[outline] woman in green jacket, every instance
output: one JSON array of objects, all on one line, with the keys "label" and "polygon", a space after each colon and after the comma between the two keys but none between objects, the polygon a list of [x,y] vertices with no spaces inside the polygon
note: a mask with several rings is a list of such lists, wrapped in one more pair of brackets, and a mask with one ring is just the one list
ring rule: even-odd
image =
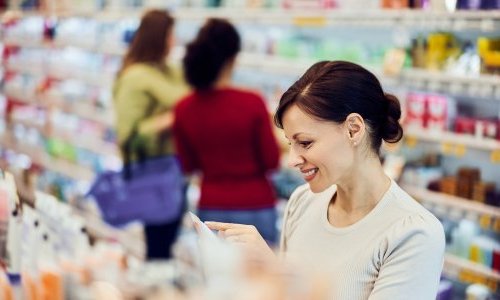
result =
[{"label": "woman in green jacket", "polygon": [[[181,69],[167,63],[166,59],[173,45],[173,32],[174,20],[166,10],[151,10],[143,16],[126,55],[113,88],[113,94],[116,117],[115,123],[118,143],[122,145],[128,140],[135,130],[138,132],[132,143],[140,143],[147,157],[159,157],[173,154],[173,145],[169,129],[173,120],[171,110],[179,99],[188,92],[188,88],[184,81]],[[164,224],[145,224],[145,234],[148,259],[158,259],[170,257],[170,246],[174,242],[180,222],[180,215],[178,220]]]}]

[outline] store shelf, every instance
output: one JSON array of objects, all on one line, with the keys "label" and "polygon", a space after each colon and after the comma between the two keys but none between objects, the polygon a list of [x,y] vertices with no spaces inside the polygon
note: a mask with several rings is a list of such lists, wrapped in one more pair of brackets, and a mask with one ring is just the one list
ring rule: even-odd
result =
[{"label": "store shelf", "polygon": [[94,173],[91,169],[62,159],[58,159],[50,157],[40,149],[20,143],[15,142],[12,137],[5,135],[0,135],[0,145],[5,148],[12,150],[16,152],[28,155],[32,161],[32,162],[45,168],[45,169],[53,171],[65,176],[76,180],[89,181],[94,178]]},{"label": "store shelf", "polygon": [[[285,76],[299,77],[310,67],[317,62],[317,60],[306,58],[286,58],[273,55],[261,54],[256,53],[242,52],[238,57],[238,66],[244,69],[249,69],[263,72],[269,74],[273,74]],[[379,78],[383,85],[393,86],[400,83],[399,79],[395,77],[385,76],[376,68],[368,66],[364,66],[372,72]]]},{"label": "store shelf", "polygon": [[238,57],[238,67],[249,68],[269,73],[280,75],[301,76],[315,61],[311,59],[298,58],[294,59],[275,56],[271,55],[243,52]]},{"label": "store shelf", "polygon": [[294,9],[290,10],[278,9],[239,9],[223,8],[205,9],[180,9],[173,12],[179,20],[198,20],[210,17],[221,17],[228,18],[235,22],[245,22],[249,23],[308,26],[350,26],[363,27],[380,26],[384,27],[400,26],[434,30],[438,29],[445,30],[473,30],[492,31],[500,26],[500,13],[496,11],[469,11],[445,12],[434,12],[425,10],[363,10],[359,9],[347,10],[313,9]]},{"label": "store shelf", "polygon": [[29,40],[20,38],[16,38],[10,37],[3,41],[4,45],[9,47],[30,48],[51,50],[52,49],[61,49],[69,47],[91,52],[107,55],[122,56],[126,53],[126,46],[120,47],[117,46],[113,47],[107,44],[91,45],[82,43],[75,45],[75,44],[57,41]]},{"label": "store shelf", "polygon": [[[389,76],[385,75],[377,68],[365,66],[377,76],[383,84],[389,86],[402,85],[416,89],[460,95],[465,95],[490,99],[495,98],[500,99],[500,76],[492,75],[468,76],[454,76],[443,72],[420,69],[405,69],[399,76]],[[271,55],[248,53],[243,52],[239,57],[238,62],[240,67],[254,69],[268,73],[272,73],[280,75],[300,76],[316,61],[312,59],[297,58],[297,59],[279,57]]]},{"label": "store shelf", "polygon": [[433,92],[438,92],[456,95],[465,95],[477,98],[484,98],[500,100],[500,76],[496,75],[486,75],[486,74],[475,76],[461,76],[450,74],[444,72],[421,69],[405,69],[397,78],[400,82],[406,86],[421,90],[425,90]]},{"label": "store shelf", "polygon": [[404,133],[407,138],[412,138],[418,141],[428,142],[435,143],[440,143],[444,145],[457,145],[462,146],[468,148],[481,150],[486,151],[496,151],[500,150],[500,141],[493,139],[483,138],[479,138],[471,135],[452,133],[454,132],[433,131],[433,130],[410,128],[405,128]]},{"label": "store shelf", "polygon": [[94,106],[83,101],[81,102],[69,103],[62,100],[58,100],[54,99],[49,96],[41,96],[42,99],[41,102],[52,106],[65,112],[66,113],[74,115],[84,119],[92,121],[103,125],[109,127],[114,127],[113,117],[114,117],[110,109],[99,109]]},{"label": "store shelf", "polygon": [[500,273],[485,266],[456,256],[448,253],[445,256],[445,261],[444,268],[445,274],[449,270],[464,270],[472,272],[484,278],[489,279],[500,282]]},{"label": "store shelf", "polygon": [[[481,11],[467,11],[445,12],[422,10],[412,10],[408,9],[402,10],[390,9],[386,10],[380,9],[365,10],[357,9],[348,10],[312,8],[298,9],[234,8],[220,8],[177,8],[173,10],[175,18],[182,21],[201,21],[211,17],[227,18],[236,23],[246,23],[270,25],[322,26],[391,27],[409,27],[420,29],[453,31],[458,30],[470,30],[493,31],[500,27],[500,14],[499,10]],[[113,10],[97,11],[87,11],[57,14],[62,18],[74,16],[88,17],[105,21],[127,19],[138,19],[144,9],[126,10]],[[26,13],[25,16],[34,15],[43,15],[43,13]],[[53,14],[48,14],[53,17]]]},{"label": "store shelf", "polygon": [[62,130],[52,129],[54,130],[49,130],[43,126],[30,121],[31,120],[13,120],[12,122],[15,124],[20,124],[27,127],[35,128],[48,138],[54,138],[62,140],[76,147],[88,150],[95,153],[106,156],[118,156],[119,152],[117,146],[113,143],[107,142],[100,139],[96,137],[82,135]]},{"label": "store shelf", "polygon": [[471,200],[433,191],[409,185],[403,185],[402,188],[413,197],[420,201],[424,202],[428,202],[436,205],[440,205],[459,209],[465,212],[473,212],[482,215],[487,215],[496,218],[500,218],[500,208],[495,207]]},{"label": "store shelf", "polygon": [[71,73],[65,74],[67,72],[59,72],[62,70],[44,70],[40,68],[26,65],[9,63],[6,67],[6,71],[11,72],[24,74],[39,77],[48,77],[60,80],[73,79],[81,81],[89,85],[107,89],[111,88],[112,84],[114,80],[114,76],[110,74],[88,71],[79,71],[77,72],[73,69]]},{"label": "store shelf", "polygon": [[[466,95],[476,97],[492,99],[493,98],[500,100],[500,76],[496,75],[461,76],[450,74],[444,72],[421,69],[404,69],[399,76],[386,76],[377,68],[366,66],[377,75],[384,85],[404,85],[412,88],[457,95]],[[293,58],[285,58],[272,55],[244,52],[238,57],[238,62],[240,67],[250,69],[261,70],[264,72],[280,75],[299,76],[305,72],[316,60],[315,59]],[[95,77],[84,72],[74,76],[70,76],[93,85],[109,87],[114,79],[110,76],[104,75],[99,76],[97,81]],[[76,46],[79,48],[90,51],[106,54],[111,54],[121,56],[125,53],[125,49],[113,47],[102,47]],[[50,46],[36,42],[17,41],[10,43],[23,47],[54,47],[54,45]],[[176,47],[172,52],[172,56],[174,60],[179,60],[183,57],[184,51],[181,47]],[[11,66],[10,69],[32,74],[41,76],[40,72],[32,69],[15,67]],[[51,72],[50,76],[57,78],[64,79],[65,77]]]},{"label": "store shelf", "polygon": [[44,107],[48,109],[54,107],[59,109],[65,112],[103,125],[109,127],[113,127],[114,125],[113,119],[114,117],[110,109],[98,109],[92,105],[84,102],[68,103],[61,99],[58,100],[52,97],[45,95],[41,95],[39,96],[27,94],[21,91],[10,89],[8,90],[4,90],[4,95],[8,98],[21,102],[25,104]]}]

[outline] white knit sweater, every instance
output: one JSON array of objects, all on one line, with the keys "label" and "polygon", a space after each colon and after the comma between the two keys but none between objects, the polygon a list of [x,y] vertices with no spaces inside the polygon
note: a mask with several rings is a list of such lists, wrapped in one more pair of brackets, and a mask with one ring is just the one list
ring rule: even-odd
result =
[{"label": "white knit sweater", "polygon": [[443,263],[445,240],[442,224],[435,217],[405,192],[393,181],[390,187],[374,209],[367,214],[364,218],[352,225],[340,228],[334,227],[327,220],[327,210],[330,200],[336,191],[335,185],[321,193],[315,194],[311,192],[307,184],[298,188],[291,197],[285,212],[284,226],[281,239],[281,251],[287,261],[305,270],[326,276],[330,284],[330,299],[341,300],[359,300],[363,299],[378,300],[396,299],[415,300],[435,299]]}]

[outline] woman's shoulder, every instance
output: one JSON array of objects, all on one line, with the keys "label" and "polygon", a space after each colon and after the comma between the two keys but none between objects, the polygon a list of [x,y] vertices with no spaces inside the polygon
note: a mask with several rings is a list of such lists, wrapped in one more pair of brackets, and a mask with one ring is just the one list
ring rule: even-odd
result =
[{"label": "woman's shoulder", "polygon": [[444,232],[442,224],[435,216],[401,188],[395,184],[391,189],[391,191],[395,201],[394,201],[389,209],[392,210],[391,214],[397,216],[396,221],[392,224],[391,228],[388,232],[390,237],[391,237],[397,241],[402,241],[410,236],[417,235],[422,235],[434,240],[438,243],[444,242]]},{"label": "woman's shoulder", "polygon": [[393,204],[395,209],[397,209],[400,216],[411,216],[415,215],[419,216],[423,219],[428,221],[429,223],[442,225],[436,217],[409,194],[402,188],[394,182],[390,189],[391,194],[395,200]]},{"label": "woman's shoulder", "polygon": [[156,66],[151,64],[145,63],[134,63],[127,67],[123,72],[121,77],[135,80],[144,78],[144,76],[148,76],[149,78],[157,76],[168,76],[178,78],[183,78],[182,70],[177,65],[173,64],[167,64],[160,66]]}]

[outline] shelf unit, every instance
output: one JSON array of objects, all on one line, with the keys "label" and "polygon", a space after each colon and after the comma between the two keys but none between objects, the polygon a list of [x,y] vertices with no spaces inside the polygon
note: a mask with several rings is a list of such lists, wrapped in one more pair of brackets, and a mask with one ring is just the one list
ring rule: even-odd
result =
[{"label": "shelf unit", "polygon": [[441,143],[442,147],[445,148],[454,146],[459,148],[464,147],[464,152],[468,148],[481,150],[484,151],[500,151],[500,141],[493,139],[475,137],[475,136],[444,131],[438,131],[423,129],[411,128],[407,127],[405,130],[405,139],[414,139],[418,141],[434,143]]},{"label": "shelf unit", "polygon": [[453,277],[457,277],[462,280],[469,283],[479,283],[484,284],[490,288],[491,290],[496,291],[500,285],[500,273],[493,270],[487,267],[456,256],[451,254],[446,254],[445,256],[443,273],[448,276]]},{"label": "shelf unit", "polygon": [[[457,219],[470,218],[471,213],[475,219],[478,220],[482,228],[487,228],[498,232],[500,229],[500,208],[495,207],[471,200],[428,190],[423,188],[403,184],[402,188],[419,201],[425,203],[427,208],[430,204],[435,207],[435,212],[437,213],[445,211],[450,216]],[[443,273],[452,278],[456,278],[468,283],[481,283],[487,285],[492,291],[497,292],[500,285],[500,273],[488,267],[457,256],[446,252]]]},{"label": "shelf unit", "polygon": [[[311,9],[251,8],[200,8],[178,7],[172,9],[173,16],[181,20],[200,21],[210,17],[226,18],[237,23],[247,23],[269,25],[287,25],[321,27],[329,26],[388,27],[413,27],[430,30],[447,30],[451,31],[468,30],[494,31],[500,28],[500,12],[495,10],[485,11],[457,11],[453,12],[420,10],[399,10],[383,9],[365,10]],[[109,21],[127,18],[140,18],[142,9],[122,10],[110,9],[103,11],[89,11],[58,13],[56,15],[61,18],[77,16]],[[54,17],[53,13],[28,12],[24,15],[38,15],[43,14]]]},{"label": "shelf unit", "polygon": [[44,135],[49,138],[55,138],[63,141],[73,145],[79,148],[85,149],[98,154],[106,156],[118,156],[119,154],[118,149],[116,145],[112,143],[100,140],[94,137],[77,135],[73,133],[62,130],[52,129],[54,130],[47,130],[46,127],[40,125],[26,120],[13,120],[12,123],[15,124],[20,124],[26,127],[34,128],[41,132],[45,132],[50,131],[50,133],[45,133]]},{"label": "shelf unit", "polygon": [[34,48],[40,48],[49,50],[52,49],[60,49],[68,47],[73,47],[90,52],[93,52],[107,55],[122,56],[126,53],[126,48],[114,47],[106,47],[102,44],[93,46],[87,45],[80,45],[76,46],[71,44],[64,43],[56,41],[47,42],[45,41],[38,41],[28,40],[13,38],[7,38],[4,40],[4,44],[11,47]]},{"label": "shelf unit", "polygon": [[93,72],[87,71],[81,71],[77,73],[67,74],[60,74],[55,70],[48,70],[46,71],[37,69],[30,66],[22,65],[17,65],[9,64],[6,68],[6,72],[12,72],[41,77],[50,77],[56,79],[62,80],[70,78],[81,81],[89,85],[98,87],[103,88],[109,88],[112,84],[114,77],[110,75],[106,74],[97,74]]},{"label": "shelf unit", "polygon": [[[457,94],[478,95],[482,98],[493,98],[500,101],[500,76],[494,75],[464,76],[460,76],[449,74],[443,72],[420,69],[403,69],[401,74],[393,76],[385,75],[382,71],[377,68],[369,68],[381,81],[384,85],[391,86],[403,85],[413,88],[452,94]],[[238,62],[241,67],[264,71],[279,75],[299,76],[310,66],[316,61],[314,60],[301,58],[295,59],[278,57],[273,55],[258,54],[252,53],[243,53],[238,57]]]},{"label": "shelf unit", "polygon": [[61,159],[51,157],[44,153],[38,148],[21,143],[16,143],[12,136],[4,134],[0,136],[0,145],[17,153],[25,154],[31,158],[32,162],[47,169],[73,179],[76,180],[89,181],[94,178],[94,171],[87,167],[83,166]]},{"label": "shelf unit", "polygon": [[437,205],[459,209],[463,211],[472,212],[476,213],[480,215],[487,215],[491,217],[500,219],[500,208],[495,207],[471,200],[462,198],[455,196],[437,192],[434,192],[426,189],[413,186],[409,185],[404,185],[402,188],[411,195],[418,200],[424,202],[428,202]]},{"label": "shelf unit", "polygon": [[[371,67],[370,70],[377,75],[384,85],[391,86],[402,85],[417,89],[423,89],[434,92],[438,92],[452,94],[478,95],[482,98],[493,98],[500,101],[500,76],[496,75],[480,75],[476,76],[456,75],[450,74],[443,72],[420,69],[403,69],[399,75],[391,76],[386,75],[378,68]],[[267,54],[246,52],[242,52],[238,57],[238,63],[239,67],[278,75],[293,76],[297,77],[304,73],[316,60],[308,58],[287,58]],[[72,77],[92,85],[103,87],[110,87],[113,80],[112,76],[103,75],[97,76],[90,74],[82,73]],[[125,49],[99,47],[78,47],[87,51],[110,55],[123,56],[125,52]],[[43,43],[18,41],[8,41],[8,44],[21,47],[44,48],[64,47],[68,45],[58,44],[48,45]],[[9,70],[40,76],[45,75],[35,69],[16,66],[9,66]],[[176,47],[172,52],[172,56],[174,60],[180,60],[185,50],[181,47]],[[60,75],[51,73],[50,76],[63,79]]]},{"label": "shelf unit", "polygon": [[40,106],[48,109],[52,107],[60,109],[65,112],[79,117],[85,119],[110,127],[114,126],[113,119],[113,115],[111,111],[106,109],[99,109],[89,104],[82,102],[68,103],[61,99],[57,99],[46,95],[42,95],[38,96],[34,95],[27,95],[19,91],[8,90],[10,91],[4,91],[4,95],[14,100],[27,104],[27,105]]}]

